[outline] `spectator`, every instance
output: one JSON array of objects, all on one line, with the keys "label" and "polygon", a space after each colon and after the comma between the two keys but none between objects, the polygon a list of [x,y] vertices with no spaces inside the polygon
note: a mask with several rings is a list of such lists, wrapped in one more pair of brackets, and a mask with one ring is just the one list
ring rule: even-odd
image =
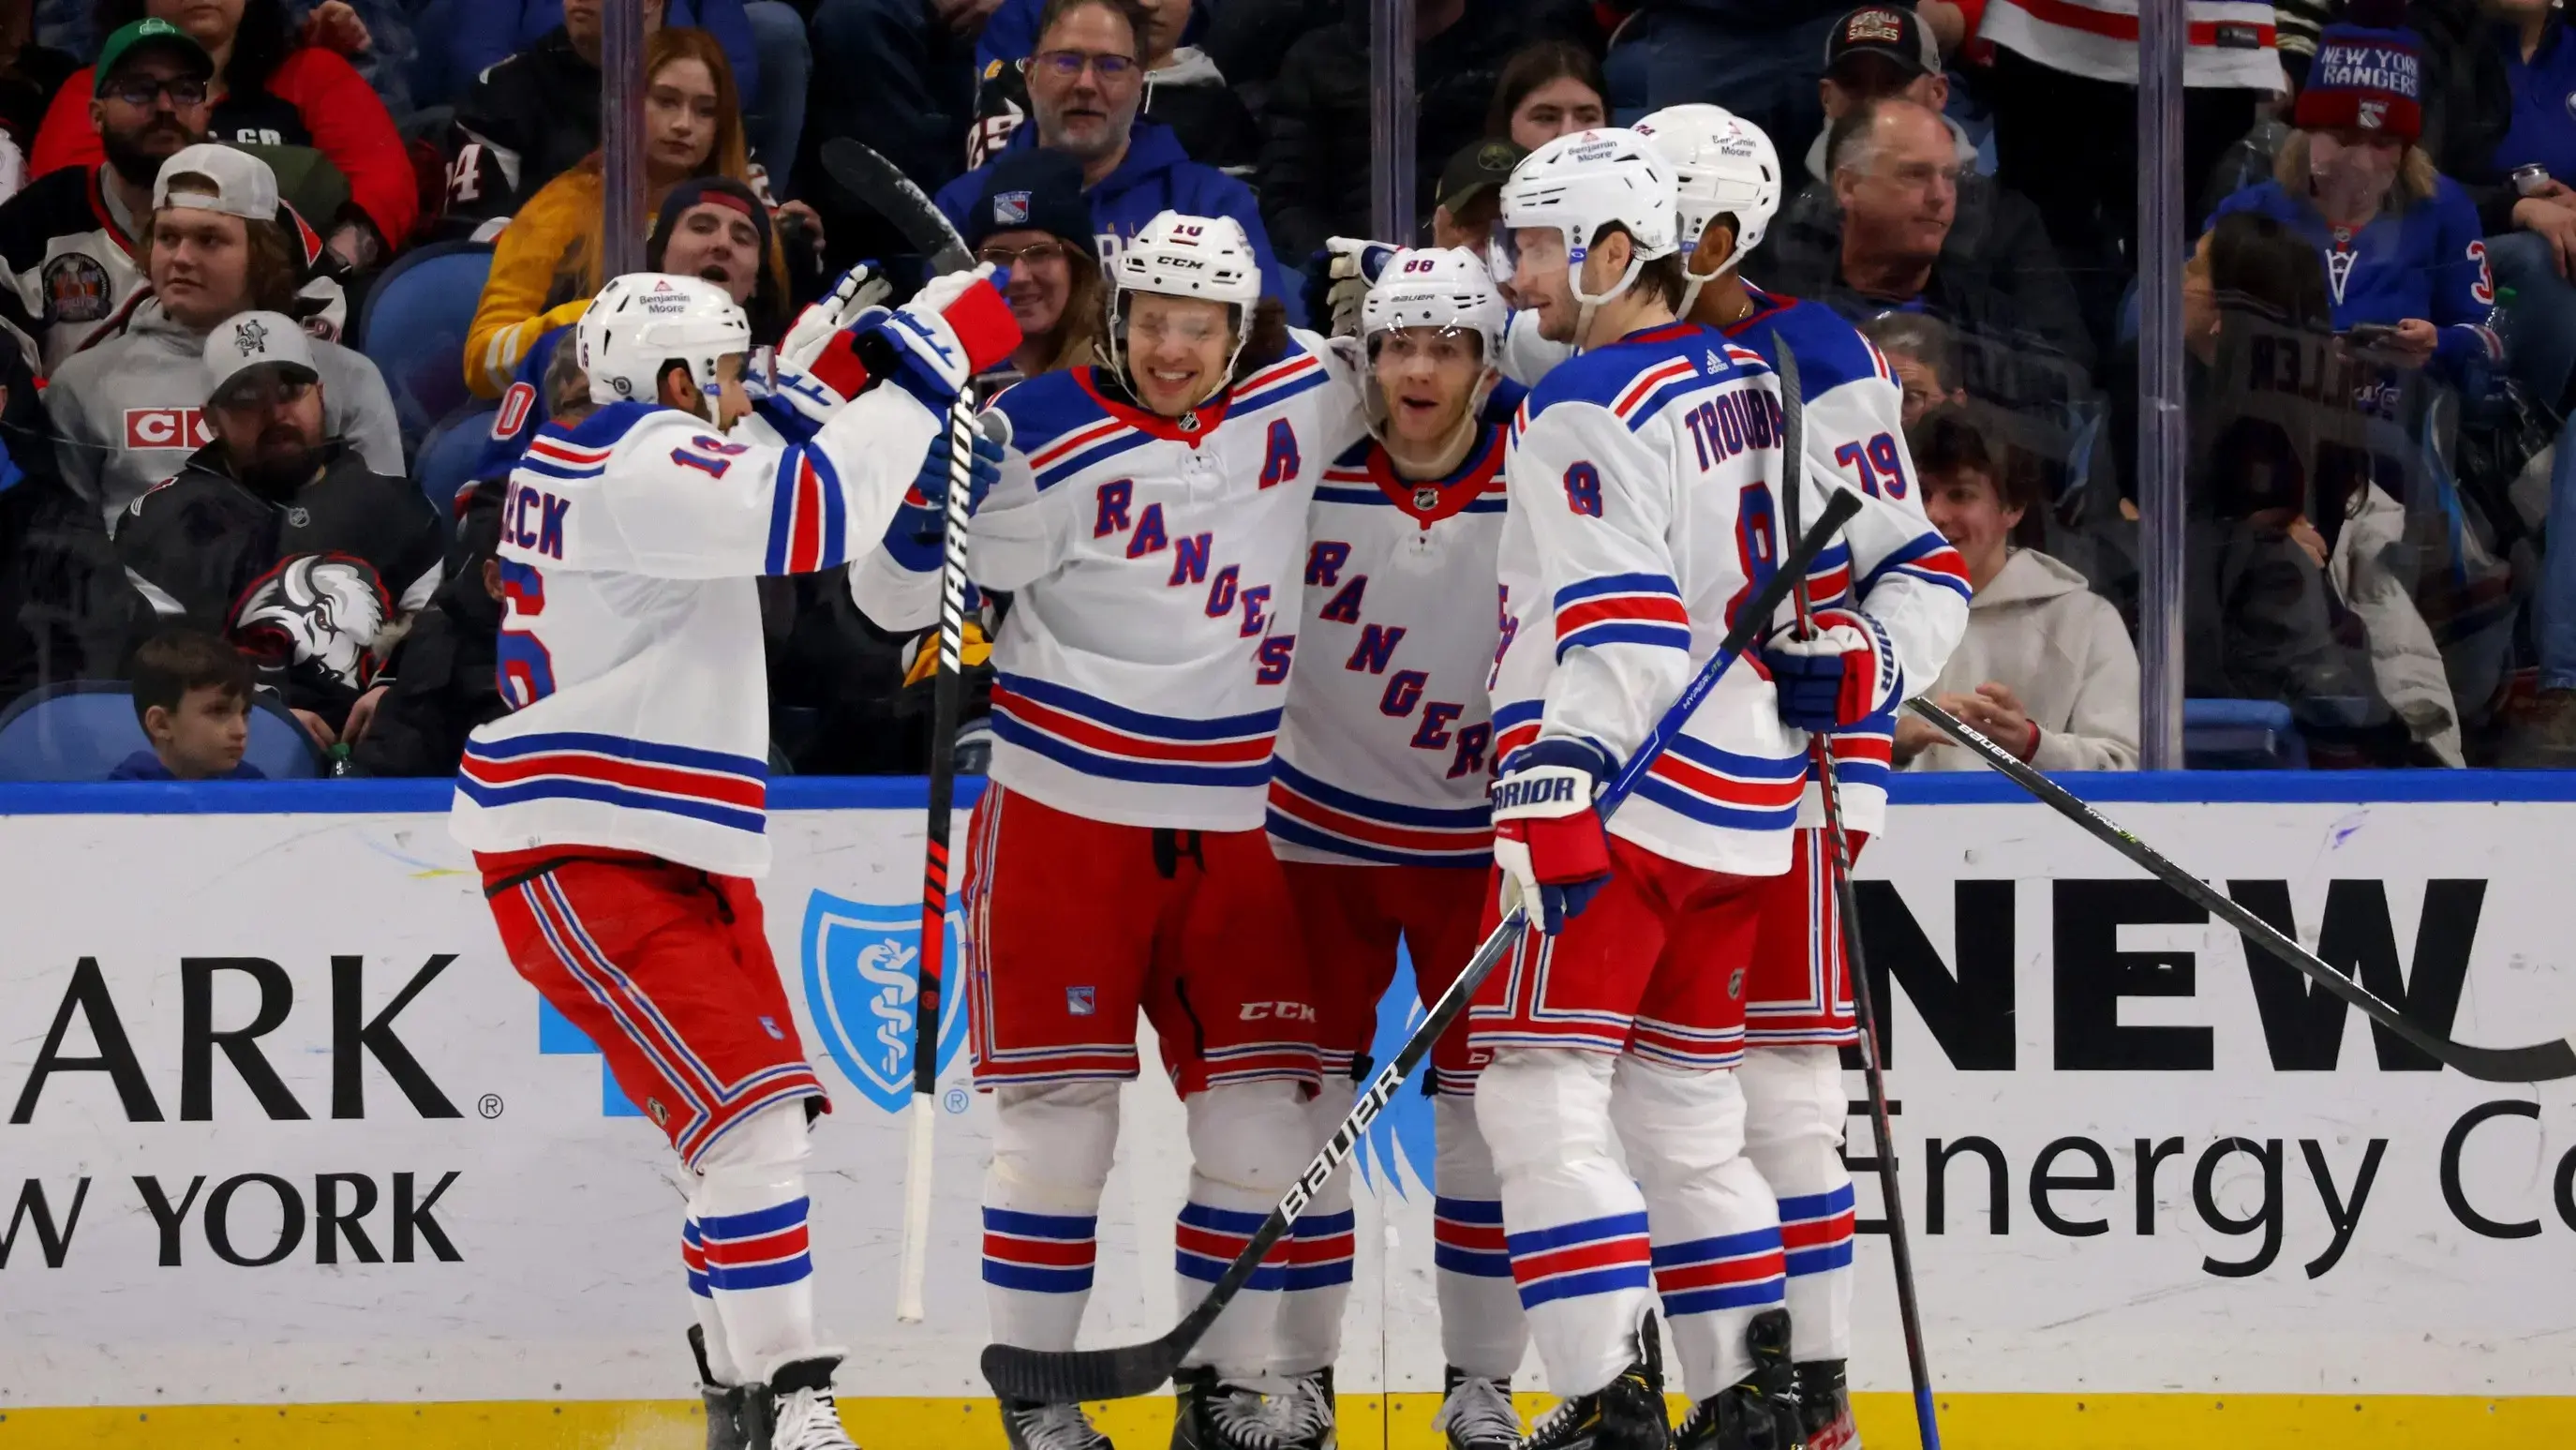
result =
[{"label": "spectator", "polygon": [[[478,77],[455,106],[453,150],[446,215],[451,227],[512,217],[544,187],[597,151],[600,145],[602,0],[574,0],[561,10],[561,24],[522,44],[515,52],[468,73]],[[664,0],[642,0],[642,23],[648,36],[663,25]],[[494,5],[483,21],[508,11],[507,5]]]},{"label": "spectator", "polygon": [[[468,333],[464,364],[469,385],[478,396],[497,397],[508,385],[522,355],[539,336],[576,318],[606,280],[600,274],[603,215],[601,162],[597,151],[541,189],[502,232],[480,305]],[[648,204],[655,214],[684,181],[717,177],[743,181],[747,166],[736,94],[720,48],[701,30],[664,29],[647,46],[645,118]]]},{"label": "spectator", "polygon": [[1563,134],[1607,125],[1608,115],[1602,72],[1590,51],[1561,40],[1542,40],[1511,55],[1497,81],[1486,116],[1484,135],[1494,139],[1508,139],[1528,152]]},{"label": "spectator", "polygon": [[146,294],[145,266],[153,185],[166,159],[203,138],[211,108],[212,59],[183,29],[149,18],[118,29],[101,50],[90,108],[105,160],[94,168],[64,169],[45,176],[0,207],[0,258],[8,285],[0,288],[0,317],[16,332],[32,364],[48,372],[73,353],[119,330],[129,305]]},{"label": "spectator", "polygon": [[[1954,120],[1942,115],[1953,142],[1957,191],[1953,221],[1940,247],[1944,268],[1975,273],[2021,315],[2080,317],[2076,296],[2033,203],[1975,170],[1976,148]],[[1867,104],[1892,97],[1911,100],[1938,114],[1948,101],[1948,85],[1928,30],[1911,11],[1875,4],[1843,15],[1831,32],[1818,93],[1828,122],[1837,122]],[[1810,180],[1793,191],[1766,237],[1767,244],[1821,254],[1838,246],[1841,216],[1826,155],[1830,126],[1809,145],[1804,164]],[[1766,271],[1763,254],[1757,254],[1750,267]]]},{"label": "spectator", "polygon": [[352,762],[360,774],[389,777],[445,776],[456,772],[469,731],[510,711],[497,686],[497,649],[503,594],[497,550],[505,486],[472,485],[462,501],[462,518],[437,591],[415,618],[378,683],[386,689],[367,729],[353,747]]},{"label": "spectator", "polygon": [[[43,399],[58,435],[57,456],[65,482],[113,519],[153,485],[176,474],[193,449],[211,441],[200,410],[209,390],[204,356],[208,337],[224,322],[246,311],[286,312],[294,307],[299,274],[295,245],[279,222],[275,177],[263,162],[229,147],[202,143],[173,154],[155,185],[149,270],[154,296],[136,307],[124,332],[68,359],[56,370]],[[397,421],[384,381],[371,361],[334,343],[314,342],[312,365],[324,382],[325,432],[350,441],[375,471],[396,478],[406,474]]]},{"label": "spectator", "polygon": [[[645,269],[699,277],[720,284],[746,311],[756,342],[776,342],[787,320],[784,274],[767,210],[747,185],[721,176],[682,182],[664,199],[646,250]],[[548,311],[565,319],[541,333],[522,356],[509,391],[533,402],[541,396],[557,346],[589,302],[587,295]],[[505,401],[501,415],[518,421],[518,428],[497,434],[477,468],[477,478],[496,478],[512,467],[535,431],[553,413]]]},{"label": "spectator", "polygon": [[138,587],[161,615],[227,631],[236,646],[273,656],[284,677],[285,700],[323,748],[362,737],[384,689],[371,678],[384,651],[439,586],[444,538],[437,512],[405,477],[377,472],[324,424],[328,390],[306,335],[277,313],[247,312],[228,320],[205,341],[205,415],[214,440],[192,453],[175,479],[138,500],[116,535],[117,548]]},{"label": "spectator", "polygon": [[[2136,248],[2138,57],[2136,7],[2103,0],[1987,0],[1977,35],[1994,53],[1980,90],[1993,111],[1996,179],[2036,203],[2060,260],[2075,274],[2092,334],[2107,341]],[[2184,205],[2197,206],[2202,186],[2226,150],[2250,129],[2258,102],[2286,87],[2265,8],[2222,0],[2181,0],[2187,35],[2181,122]]]},{"label": "spectator", "polygon": [[[1242,224],[1275,292],[1278,272],[1253,194],[1243,183],[1188,158],[1168,126],[1138,118],[1142,89],[1138,38],[1151,24],[1139,0],[1049,0],[1028,79],[1034,124],[1019,128],[999,156],[1039,147],[1065,152],[1081,163],[1097,249],[1105,265],[1139,229],[1163,211],[1231,217]],[[936,198],[940,210],[963,231],[998,159],[943,186]]]},{"label": "spectator", "polygon": [[[2509,367],[2539,401],[2555,411],[2566,411],[2570,379],[2576,376],[2576,247],[2576,120],[2566,101],[2576,90],[2576,51],[2562,13],[2551,0],[2496,0],[2494,8],[2502,21],[2491,37],[2510,99],[2510,125],[2481,165],[2434,150],[2436,166],[2461,184],[2478,209],[2500,295],[2511,291]],[[2546,178],[2527,197],[2509,179],[2518,168],[2540,166]],[[2482,84],[2493,85],[2482,63],[2474,69]],[[2492,96],[2479,93],[2476,102],[2492,105]]]},{"label": "spectator", "polygon": [[125,577],[96,506],[66,487],[56,467],[51,424],[26,360],[9,350],[0,353],[0,522],[0,698],[11,699],[39,686],[67,680],[118,678],[136,644],[149,633],[150,616]]},{"label": "spectator", "polygon": [[1655,5],[1636,0],[1613,0],[1603,7],[1613,13],[1636,12],[1619,30],[1607,59],[1611,101],[1620,125],[1666,106],[1696,102],[1717,103],[1777,139],[1813,134],[1821,124],[1815,87],[1817,58],[1837,15],[1848,7],[1839,0],[1675,0]]},{"label": "spectator", "polygon": [[968,131],[974,111],[976,77],[996,78],[1004,61],[976,62],[975,41],[1004,0],[821,0],[812,7],[811,41],[817,69],[826,76],[865,76],[864,84],[825,85],[816,93],[807,124],[821,139],[852,137],[871,145],[926,190],[936,190],[957,175],[961,152],[957,139]]},{"label": "spectator", "polygon": [[[406,243],[418,214],[418,184],[409,155],[384,105],[344,57],[325,47],[291,43],[283,0],[242,0],[237,4],[165,0],[100,0],[102,27],[119,27],[150,14],[186,29],[213,59],[217,96],[208,126],[214,138],[230,142],[314,147],[346,177],[352,199],[342,215],[327,220],[329,247],[352,267],[365,267]],[[95,84],[86,70],[68,79],[44,121],[30,169],[36,175],[67,167],[88,167],[103,160],[102,142],[89,105]]]},{"label": "spectator", "polygon": [[110,773],[111,780],[185,781],[265,779],[262,771],[244,761],[253,683],[252,667],[232,645],[201,629],[172,629],[155,636],[138,648],[130,670],[134,710],[152,748],[132,754]]},{"label": "spectator", "polygon": [[[1150,19],[1143,36],[1144,91],[1140,116],[1170,126],[1190,159],[1242,178],[1253,173],[1260,149],[1259,127],[1249,106],[1205,52],[1180,43],[1196,12],[1190,0],[1141,0]],[[1027,115],[1026,57],[987,65],[968,145],[968,166],[980,167],[1005,144]],[[1027,5],[1032,21],[1038,12]]]},{"label": "spectator", "polygon": [[2420,78],[2410,33],[2335,25],[2325,31],[2307,89],[2298,97],[2294,130],[2276,160],[2274,178],[2224,199],[2217,213],[2252,212],[2274,218],[2318,248],[2329,279],[2333,326],[2339,331],[2370,323],[2395,330],[2378,344],[2380,352],[2415,366],[2437,361],[2456,379],[2468,365],[2500,359],[2502,346],[2489,324],[2495,294],[2476,209],[2458,185],[2436,172],[2431,157],[2415,144],[2420,131]]},{"label": "spectator", "polygon": [[1901,386],[1901,424],[1910,431],[1932,407],[1961,403],[1966,395],[1957,383],[1958,372],[1952,338],[1947,327],[1939,319],[1920,313],[1890,312],[1866,321],[1861,329],[1886,357]]},{"label": "spectator", "polygon": [[35,43],[31,5],[24,2],[0,6],[0,133],[16,151],[23,184],[25,158],[32,150],[45,112],[65,81],[80,68],[76,56]]},{"label": "spectator", "polygon": [[[2118,610],[2088,589],[2081,573],[2035,548],[2013,546],[2036,502],[2027,471],[2005,466],[1964,408],[1940,407],[1909,423],[1907,434],[1927,516],[1967,563],[1974,598],[1967,631],[1930,691],[1936,703],[2042,770],[2125,770],[2137,768],[2139,667]],[[1900,714],[1894,750],[1900,766],[1918,770],[1976,769],[1979,758],[1918,719]]]},{"label": "spectator", "polygon": [[[1832,241],[1812,228],[1780,237],[1769,263],[1774,290],[1817,297],[1858,321],[1886,310],[1926,311],[1946,321],[1957,334],[2016,356],[2021,374],[2037,371],[2025,355],[2032,343],[2058,356],[2079,379],[2094,357],[2085,328],[2070,308],[2034,307],[2005,293],[1987,269],[1943,250],[1957,216],[1961,173],[1952,134],[1938,114],[1907,98],[1889,97],[1867,103],[1835,123],[1828,153],[1841,228]],[[1970,387],[2017,406],[2039,391],[2025,378],[1996,379],[1990,366],[1985,386]]]},{"label": "spectator", "polygon": [[992,168],[962,235],[980,259],[1008,272],[1006,297],[1025,338],[1008,365],[1019,378],[1096,363],[1106,319],[1107,291],[1091,231],[1090,215],[1082,196],[1080,164],[1060,151],[1033,150],[1011,153]]},{"label": "spectator", "polygon": [[1470,143],[1452,156],[1439,177],[1432,220],[1432,246],[1440,248],[1464,248],[1483,257],[1500,211],[1502,185],[1529,151],[1512,141],[1487,139]]}]

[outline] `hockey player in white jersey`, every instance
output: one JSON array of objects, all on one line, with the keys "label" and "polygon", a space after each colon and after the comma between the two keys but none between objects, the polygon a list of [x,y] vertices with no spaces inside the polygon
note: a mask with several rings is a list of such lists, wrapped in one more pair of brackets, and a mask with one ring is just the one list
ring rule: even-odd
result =
[{"label": "hockey player in white jersey", "polygon": [[[1772,294],[1743,280],[1738,264],[1760,241],[1779,204],[1782,182],[1776,150],[1760,129],[1714,105],[1691,104],[1654,112],[1636,124],[1675,168],[1692,320],[1715,328],[1777,367],[1780,346],[1791,348],[1800,365],[1807,474],[1878,500],[1915,530],[1893,550],[1857,558],[1844,541],[1827,548],[1810,572],[1817,609],[1858,608],[1899,630],[1915,625],[1926,640],[1949,633],[1970,592],[1961,559],[1925,519],[1902,427],[1900,389],[1890,364],[1851,324],[1825,305]],[[1746,1151],[1779,1198],[1800,1407],[1809,1450],[1848,1450],[1859,1443],[1844,1382],[1850,1337],[1855,1208],[1852,1180],[1840,1152],[1849,1104],[1838,1053],[1858,1038],[1825,839],[1820,782],[1810,780],[1802,801],[1791,869],[1762,884],[1761,918],[1746,989],[1746,1056],[1737,1074],[1746,1101]],[[1894,721],[1887,712],[1830,734],[1847,847],[1854,852],[1883,829]]]},{"label": "hockey player in white jersey", "polygon": [[[1108,364],[1035,376],[995,400],[1012,427],[999,478],[970,523],[969,573],[981,589],[1010,599],[995,639],[991,783],[972,816],[964,890],[970,1020],[977,1084],[996,1099],[995,1151],[985,1179],[983,1279],[997,1340],[1043,1350],[1072,1349],[1093,1278],[1096,1219],[1117,1136],[1119,1083],[1137,1075],[1136,1015],[1149,1015],[1187,1114],[1193,1171],[1177,1226],[1177,1281],[1185,1310],[1219,1277],[1309,1157],[1307,1101],[1319,1088],[1315,1001],[1284,876],[1261,827],[1297,634],[1307,514],[1319,475],[1361,430],[1351,366],[1319,337],[1289,330],[1261,296],[1257,259],[1235,221],[1162,213],[1112,264]],[[1184,1365],[1172,1444],[1192,1450],[1273,1450],[1311,1385],[1272,1382],[1281,1289],[1349,1271],[1350,1235],[1301,1235],[1227,1308]],[[854,598],[880,627],[914,629],[936,617],[936,574],[880,549],[853,571]],[[1075,1404],[1004,1403],[1005,1432],[1018,1450],[1095,1450],[1106,1443]]]},{"label": "hockey player in white jersey", "polygon": [[[1371,432],[1325,470],[1308,517],[1299,651],[1269,790],[1268,828],[1301,918],[1318,1009],[1325,1089],[1308,1107],[1317,1149],[1348,1113],[1402,942],[1425,1004],[1445,990],[1478,945],[1490,863],[1491,723],[1487,689],[1501,631],[1495,560],[1505,511],[1504,426],[1483,421],[1506,309],[1481,260],[1463,249],[1401,252],[1366,293],[1358,324],[1370,371],[1362,385]],[[1464,1020],[1435,1044],[1431,1077],[1438,1147],[1434,1253],[1448,1389],[1435,1423],[1454,1450],[1503,1450],[1522,1437],[1508,1387],[1528,1342],[1510,1273],[1491,1161],[1476,1127]],[[1321,1274],[1292,1256],[1281,1312],[1279,1373],[1316,1383],[1305,1404],[1327,1406],[1350,1277],[1347,1248],[1336,1247]],[[1294,1244],[1347,1243],[1353,1224],[1349,1174],[1332,1177],[1296,1222]],[[1330,1425],[1296,1424],[1299,1445],[1329,1444]]]},{"label": "hockey player in white jersey", "polygon": [[512,713],[471,733],[457,782],[451,829],[473,851],[512,964],[603,1051],[621,1089],[665,1132],[691,1182],[682,1239],[709,1408],[709,1445],[764,1450],[851,1450],[830,1391],[841,1354],[815,1335],[804,1169],[809,1119],[827,1109],[767,945],[752,878],[765,872],[766,683],[756,578],[833,568],[878,542],[943,426],[946,402],[978,368],[1007,355],[1020,336],[998,291],[974,274],[943,280],[870,329],[830,337],[810,376],[790,379],[779,395],[822,420],[805,441],[788,446],[749,413],[747,318],[721,289],[695,278],[637,273],[610,281],[579,322],[575,345],[593,406],[544,426],[507,484],[498,557],[505,604],[498,673]]},{"label": "hockey player in white jersey", "polygon": [[[1493,1053],[1478,1082],[1478,1114],[1496,1159],[1512,1266],[1552,1388],[1570,1397],[1530,1438],[1535,1446],[1619,1450],[1667,1443],[1650,1307],[1659,1290],[1694,1406],[1684,1444],[1733,1450],[1797,1438],[1780,1224],[1771,1189],[1745,1155],[1744,1102],[1733,1072],[1743,1047],[1744,980],[1760,919],[1760,881],[1789,866],[1808,728],[1837,728],[1888,708],[1947,653],[1965,609],[1942,631],[1895,629],[1857,610],[1825,611],[1812,641],[1775,632],[1753,665],[1730,672],[1659,759],[1607,835],[1591,802],[1688,680],[1779,556],[1780,412],[1776,381],[1758,355],[1675,315],[1685,299],[1673,172],[1652,143],[1630,131],[1560,137],[1523,162],[1504,192],[1508,282],[1549,339],[1581,350],[1542,381],[1525,406],[1507,467],[1512,502],[1501,565],[1515,626],[1494,689],[1503,774],[1495,793],[1496,858],[1506,900],[1527,903],[1537,928],[1473,1009],[1474,1044]],[[1871,502],[1846,530],[1857,551],[1898,549],[1915,525]]]}]

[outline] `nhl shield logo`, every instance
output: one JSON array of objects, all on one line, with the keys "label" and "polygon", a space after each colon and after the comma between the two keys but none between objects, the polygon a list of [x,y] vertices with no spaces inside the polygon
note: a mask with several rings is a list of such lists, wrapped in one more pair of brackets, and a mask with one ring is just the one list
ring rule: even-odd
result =
[{"label": "nhl shield logo", "polygon": [[[808,1009],[818,1035],[845,1077],[883,1111],[898,1111],[911,1093],[920,963],[921,914],[918,905],[862,903],[817,890],[810,895],[799,943]],[[948,908],[938,1047],[939,1069],[948,1069],[963,1041],[966,1027],[959,906],[953,894]]]}]

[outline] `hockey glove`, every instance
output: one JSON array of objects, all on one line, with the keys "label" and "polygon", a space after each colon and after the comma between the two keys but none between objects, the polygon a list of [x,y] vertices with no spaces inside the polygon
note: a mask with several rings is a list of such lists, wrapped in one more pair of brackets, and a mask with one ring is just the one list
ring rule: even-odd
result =
[{"label": "hockey glove", "polygon": [[784,373],[809,374],[835,335],[882,319],[893,290],[873,261],[862,261],[846,271],[822,297],[799,313],[777,348],[778,365]]},{"label": "hockey glove", "polygon": [[1311,254],[1302,296],[1308,324],[1335,336],[1357,335],[1366,294],[1399,248],[1363,239],[1334,237],[1324,247]]},{"label": "hockey glove", "polygon": [[1024,336],[1000,290],[1008,276],[986,263],[973,270],[935,278],[879,325],[884,336],[895,345],[898,365],[895,381],[941,412],[976,374],[1005,359],[1019,346]]},{"label": "hockey glove", "polygon": [[1610,876],[1607,837],[1593,801],[1612,772],[1608,759],[1590,742],[1560,738],[1539,740],[1506,758],[1493,792],[1494,856],[1502,878],[1501,909],[1506,916],[1517,906],[1527,906],[1532,924],[1544,935],[1558,935],[1567,920],[1579,914]]},{"label": "hockey glove", "polygon": [[[937,570],[942,564],[948,495],[952,482],[950,432],[944,426],[927,452],[921,470],[896,511],[884,535],[885,550],[902,567],[918,574]],[[969,462],[969,514],[980,508],[991,487],[997,482],[1005,445],[978,432],[974,435]]]},{"label": "hockey glove", "polygon": [[1814,614],[1814,633],[1804,641],[1778,633],[1764,647],[1761,655],[1777,691],[1778,709],[1782,721],[1811,733],[1826,733],[1855,726],[1870,716],[1894,708],[1900,696],[1899,672],[1892,645],[1876,620],[1856,610],[1826,609]]}]

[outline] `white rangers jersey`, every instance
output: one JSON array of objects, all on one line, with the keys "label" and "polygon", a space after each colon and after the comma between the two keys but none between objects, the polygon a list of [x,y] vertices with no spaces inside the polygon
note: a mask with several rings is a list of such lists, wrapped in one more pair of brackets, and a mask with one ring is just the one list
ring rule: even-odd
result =
[{"label": "white rangers jersey", "polygon": [[[1617,761],[1628,759],[1723,637],[1734,612],[1770,574],[1786,545],[1776,511],[1782,466],[1778,382],[1760,356],[1705,327],[1675,322],[1578,356],[1550,373],[1523,407],[1506,467],[1511,497],[1500,567],[1512,620],[1495,687],[1496,748],[1508,751],[1540,735],[1590,739]],[[1806,735],[1779,720],[1773,688],[1754,660],[1730,670],[1648,772],[1610,831],[1664,857],[1713,870],[1761,876],[1783,872],[1806,778]],[[1902,680],[1930,681],[1966,622],[1964,594],[1951,606],[1908,611],[1920,618],[1881,621]],[[1865,575],[1891,554],[1947,547],[1883,499],[1869,499],[1845,530],[1853,563]],[[1949,591],[1933,580],[1900,581],[1903,566],[1888,570],[1883,588]],[[1810,478],[1800,513],[1812,519],[1823,506],[1823,478]]]},{"label": "white rangers jersey", "polygon": [[[2009,48],[2047,67],[2073,75],[2134,86],[2139,78],[2139,0],[1992,0],[1985,9],[1977,38]],[[2183,0],[2180,17],[2186,28],[2184,85],[2195,88],[2241,88],[2268,91],[2289,89],[2278,59],[2275,6],[2267,0]]]},{"label": "white rangers jersey", "polygon": [[1448,477],[1420,483],[1398,479],[1381,444],[1364,439],[1325,471],[1309,514],[1298,666],[1290,685],[1269,794],[1268,830],[1277,856],[1296,861],[1485,869],[1490,861],[1491,714],[1487,690],[1502,626],[1496,562],[1507,502],[1502,472],[1507,429],[1492,424]]},{"label": "white rangers jersey", "polygon": [[[1918,687],[1931,683],[1963,629],[1969,588],[1962,559],[1928,524],[1903,430],[1901,386],[1886,358],[1846,320],[1823,304],[1771,294],[1747,285],[1756,311],[1724,329],[1726,337],[1777,367],[1779,345],[1785,341],[1799,361],[1804,454],[1810,483],[1848,487],[1883,503],[1914,530],[1907,542],[1871,561],[1855,578],[1850,538],[1840,539],[1821,554],[1809,575],[1815,607],[1856,606],[1892,629],[1923,640],[1922,667],[1934,672],[1907,676]],[[1831,736],[1846,829],[1878,834],[1884,831],[1886,788],[1892,765],[1894,715],[1891,710]],[[1811,784],[1802,807],[1802,825],[1822,825],[1820,790]],[[1949,641],[1930,654],[1933,639]]]},{"label": "white rangers jersey", "polygon": [[508,480],[499,553],[506,607],[498,653],[502,692],[514,712],[470,735],[458,777],[451,830],[466,846],[488,853],[573,845],[635,850],[719,874],[761,875],[770,861],[764,822],[769,698],[755,577],[831,569],[877,544],[945,419],[899,386],[883,386],[838,409],[807,441],[786,446],[756,417],[721,435],[696,415],[634,402],[605,406],[575,426],[545,425]]},{"label": "white rangers jersey", "polygon": [[[1308,507],[1323,467],[1362,433],[1350,364],[1319,337],[1295,331],[1285,356],[1176,421],[1121,400],[1091,367],[1041,375],[1011,387],[993,403],[1013,425],[998,481],[970,524],[969,572],[979,588],[1013,596],[995,642],[991,779],[1059,810],[1112,824],[1215,831],[1258,830],[1293,659]],[[937,567],[917,572],[880,547],[852,570],[852,595],[864,613],[887,630],[921,629],[937,621]]]}]

